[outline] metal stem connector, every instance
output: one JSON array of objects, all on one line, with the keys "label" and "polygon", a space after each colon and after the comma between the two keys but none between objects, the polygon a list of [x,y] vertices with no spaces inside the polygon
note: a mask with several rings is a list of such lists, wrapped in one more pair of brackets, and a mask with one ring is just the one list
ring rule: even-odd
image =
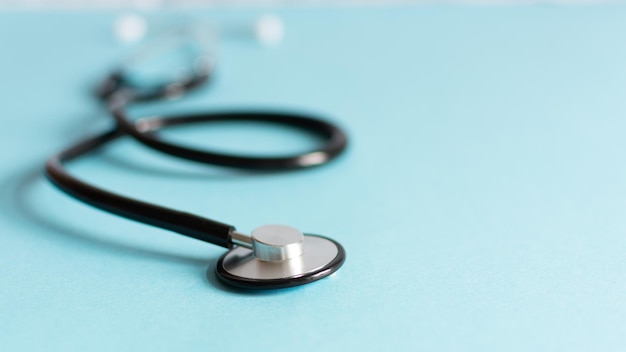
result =
[{"label": "metal stem connector", "polygon": [[236,231],[232,231],[231,234],[231,242],[235,245],[250,249],[253,249],[252,242],[252,238],[249,236],[245,234]]}]

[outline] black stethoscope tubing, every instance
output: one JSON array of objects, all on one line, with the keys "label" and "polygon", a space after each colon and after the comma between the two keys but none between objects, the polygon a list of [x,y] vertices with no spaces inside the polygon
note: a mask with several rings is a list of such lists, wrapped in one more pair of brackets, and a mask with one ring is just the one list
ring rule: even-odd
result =
[{"label": "black stethoscope tubing", "polygon": [[[128,136],[150,148],[173,156],[197,162],[239,169],[275,171],[300,169],[321,165],[331,161],[345,150],[347,143],[346,135],[341,129],[329,122],[314,117],[278,112],[220,112],[147,118],[131,121],[126,114],[125,108],[132,103],[167,98],[184,93],[204,83],[209,77],[210,71],[202,71],[188,79],[182,81],[147,89],[141,89],[130,84],[120,70],[107,77],[99,92],[116,124],[115,128],[88,138],[47,159],[45,173],[49,180],[63,191],[95,207],[123,217],[176,232],[180,234],[227,248],[232,248],[231,235],[236,227],[213,220],[123,196],[94,186],[70,174],[65,168],[65,164],[88,154],[121,137]],[[213,122],[219,121],[246,121],[270,123],[294,127],[319,136],[325,141],[319,148],[305,153],[276,157],[243,156],[198,149],[180,145],[159,138],[158,131],[166,127]]]}]

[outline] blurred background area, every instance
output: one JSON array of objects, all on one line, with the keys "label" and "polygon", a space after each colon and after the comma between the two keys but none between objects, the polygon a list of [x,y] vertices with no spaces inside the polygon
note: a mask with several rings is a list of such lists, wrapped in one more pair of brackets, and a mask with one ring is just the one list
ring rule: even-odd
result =
[{"label": "blurred background area", "polygon": [[266,7],[270,6],[293,7],[338,6],[357,6],[361,5],[376,6],[424,4],[460,4],[493,5],[542,4],[601,4],[624,3],[620,0],[294,0],[189,0],[66,0],[0,0],[0,9],[113,9],[124,8],[153,9],[179,7]]}]

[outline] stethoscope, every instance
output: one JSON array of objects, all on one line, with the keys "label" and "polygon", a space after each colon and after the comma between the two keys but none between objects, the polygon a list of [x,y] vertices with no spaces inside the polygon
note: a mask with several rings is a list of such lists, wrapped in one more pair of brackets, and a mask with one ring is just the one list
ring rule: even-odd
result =
[{"label": "stethoscope", "polygon": [[[302,169],[326,164],[344,151],[347,141],[346,136],[340,128],[330,122],[311,116],[278,112],[242,111],[149,117],[131,121],[125,110],[130,104],[178,97],[208,81],[214,71],[211,57],[203,53],[196,53],[187,75],[163,83],[146,85],[136,83],[124,68],[117,69],[106,78],[98,89],[98,94],[116,124],[114,128],[81,141],[53,156],[46,163],[45,172],[50,181],[67,194],[96,208],[130,219],[179,233],[183,235],[224,247],[229,250],[216,262],[215,273],[222,282],[242,288],[257,289],[274,289],[300,285],[318,280],[334,273],[345,262],[345,251],[339,243],[327,237],[302,233],[296,229],[285,225],[267,225],[256,228],[249,235],[236,231],[235,227],[206,218],[119,195],[94,186],[70,174],[65,168],[65,164],[84,156],[121,137],[128,136],[150,148],[172,156],[202,163],[247,170],[272,171]],[[318,148],[304,153],[282,156],[255,156],[237,155],[195,148],[173,143],[160,137],[158,132],[168,127],[216,122],[220,121],[250,121],[290,126],[318,136],[323,142]]]}]

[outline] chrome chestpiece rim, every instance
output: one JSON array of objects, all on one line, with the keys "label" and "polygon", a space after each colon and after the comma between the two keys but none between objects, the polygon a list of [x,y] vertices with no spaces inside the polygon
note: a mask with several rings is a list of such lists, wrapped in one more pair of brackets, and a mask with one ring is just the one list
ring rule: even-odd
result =
[{"label": "chrome chestpiece rim", "polygon": [[340,244],[326,237],[308,234],[304,235],[294,228],[282,225],[266,225],[253,230],[251,236],[251,248],[241,245],[232,249],[221,257],[218,262],[215,270],[218,278],[227,284],[250,289],[260,289],[283,288],[305,284],[328,276],[337,270],[345,260],[345,251]]}]

